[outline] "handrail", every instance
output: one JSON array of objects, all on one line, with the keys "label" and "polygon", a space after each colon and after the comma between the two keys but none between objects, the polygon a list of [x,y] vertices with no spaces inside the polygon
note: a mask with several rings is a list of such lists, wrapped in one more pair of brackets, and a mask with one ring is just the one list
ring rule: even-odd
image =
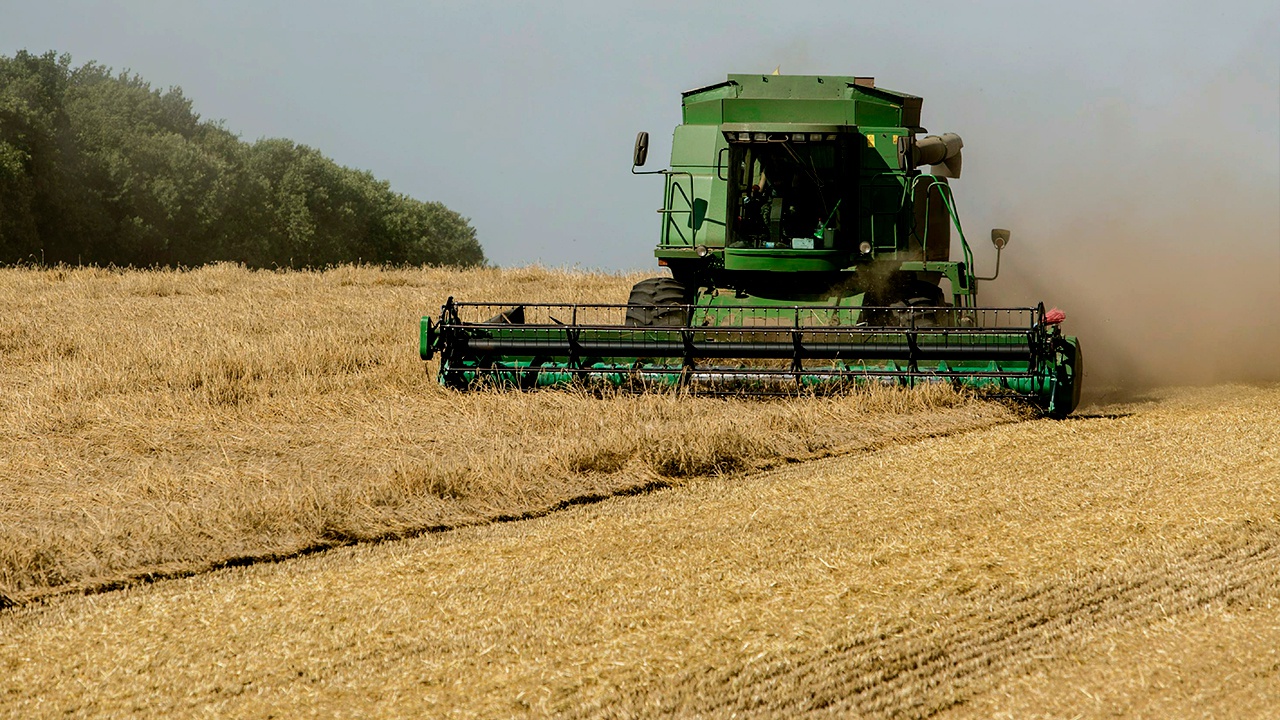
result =
[{"label": "handrail", "polygon": [[[695,181],[693,173],[681,171],[667,171],[668,185],[664,206],[659,212],[663,214],[668,224],[675,228],[681,240],[689,246],[696,246],[697,223],[693,222],[694,206],[696,194],[694,190]],[[685,236],[678,226],[671,221],[671,214],[686,214],[690,215],[690,225],[691,233],[690,238],[686,241]],[[671,176],[682,175],[689,177],[690,181],[690,193],[686,194],[683,187],[677,182],[671,182]],[[672,207],[674,203],[676,188],[688,205],[689,210],[677,210]]]}]

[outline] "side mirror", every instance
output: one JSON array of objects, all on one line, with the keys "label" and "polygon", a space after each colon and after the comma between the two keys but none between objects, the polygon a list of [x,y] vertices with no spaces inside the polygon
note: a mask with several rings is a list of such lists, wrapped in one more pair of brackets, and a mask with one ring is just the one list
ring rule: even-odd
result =
[{"label": "side mirror", "polygon": [[1011,235],[1010,231],[1006,229],[992,229],[991,234],[991,239],[992,243],[997,250],[1002,250],[1009,242]]},{"label": "side mirror", "polygon": [[1009,230],[996,228],[991,230],[991,241],[997,251],[995,271],[993,275],[989,277],[976,277],[973,279],[982,281],[994,280],[998,277],[1000,265],[1000,251],[1008,244],[1011,234]]},{"label": "side mirror", "polygon": [[637,134],[634,148],[633,157],[633,167],[640,167],[644,165],[647,159],[647,154],[649,142],[649,136],[647,132],[642,131]]}]

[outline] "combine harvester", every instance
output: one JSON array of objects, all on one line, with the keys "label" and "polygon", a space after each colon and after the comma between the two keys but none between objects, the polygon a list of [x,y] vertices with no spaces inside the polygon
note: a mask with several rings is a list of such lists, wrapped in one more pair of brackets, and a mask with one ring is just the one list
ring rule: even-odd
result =
[{"label": "combine harvester", "polygon": [[1079,342],[1061,332],[1062,313],[1038,307],[994,308],[977,306],[978,282],[995,279],[1008,230],[992,230],[997,262],[991,278],[976,278],[972,254],[961,228],[948,179],[960,176],[962,140],[955,134],[919,137],[922,98],[877,88],[870,77],[730,75],[727,81],[683,94],[683,123],[675,129],[670,169],[641,173],[648,151],[648,133],[637,135],[632,172],[664,177],[660,238],[654,255],[671,275],[637,282],[626,305],[469,303],[448,299],[438,320],[422,318],[420,344],[424,361],[439,353],[439,382],[458,389],[489,385],[528,388],[596,383],[643,388],[666,385],[713,392],[791,392],[870,382],[895,383],[945,382],[1027,399],[1052,416],[1067,416],[1079,403],[1082,369]]}]

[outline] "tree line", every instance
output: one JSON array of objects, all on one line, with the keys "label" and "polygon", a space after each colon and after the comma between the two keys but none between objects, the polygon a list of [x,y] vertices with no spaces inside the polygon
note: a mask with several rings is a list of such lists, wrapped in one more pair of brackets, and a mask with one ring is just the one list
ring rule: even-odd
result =
[{"label": "tree line", "polygon": [[221,260],[241,262],[251,267],[314,267],[342,263],[478,265],[486,261],[470,221],[437,202],[423,202],[395,192],[368,172],[342,167],[312,148],[283,139],[263,139],[248,144],[218,123],[201,120],[180,88],[156,89],[136,74],[120,73],[92,62],[72,68],[70,55],[20,53],[0,59],[0,263],[155,265],[195,265]]}]

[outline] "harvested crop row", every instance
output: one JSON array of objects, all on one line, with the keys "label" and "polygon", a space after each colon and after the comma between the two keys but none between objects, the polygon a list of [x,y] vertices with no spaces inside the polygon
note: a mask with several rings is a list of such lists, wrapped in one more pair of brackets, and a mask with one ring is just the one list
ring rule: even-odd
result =
[{"label": "harvested crop row", "polygon": [[683,398],[672,395],[599,397],[583,393],[456,393],[443,390],[425,373],[415,348],[417,319],[450,295],[525,301],[553,296],[579,302],[620,302],[635,277],[532,269],[457,271],[341,267],[325,272],[256,272],[225,264],[186,272],[71,269],[0,271],[0,299],[9,311],[0,321],[0,436],[0,594],[21,601],[55,590],[113,587],[140,578],[181,575],[225,564],[548,511],[568,502],[666,485],[688,477],[745,470],[778,462],[875,447],[905,439],[1008,421],[1015,415],[996,405],[971,401],[944,388],[869,392],[838,398],[766,403]]},{"label": "harvested crop row", "polygon": [[401,542],[354,547],[286,563],[241,569],[90,598],[63,598],[0,616],[0,710],[111,715],[129,712],[289,717],[303,712],[387,717],[634,716],[755,716],[971,717],[1108,715],[1269,717],[1280,698],[1276,647],[1280,637],[1274,578],[1280,573],[1280,389],[1226,388],[1180,392],[1077,420],[1010,424],[752,475],[695,481],[681,488],[594,504],[528,522],[478,527]]},{"label": "harvested crop row", "polygon": [[1138,559],[1132,566],[1090,571],[1078,577],[1058,578],[1024,589],[1003,585],[957,594],[943,620],[925,625],[904,621],[868,632],[853,631],[833,636],[808,652],[794,652],[778,658],[719,668],[701,668],[663,681],[660,691],[625,695],[611,711],[619,715],[691,713],[707,715],[770,711],[788,717],[824,714],[870,717],[928,717],[965,704],[971,697],[992,690],[1067,649],[1084,648],[1118,629],[1147,626],[1165,618],[1184,616],[1207,607],[1249,606],[1269,597],[1280,569],[1280,526],[1270,522],[1263,526],[1244,525],[1227,529],[1189,549],[1187,557],[1161,553]]}]

